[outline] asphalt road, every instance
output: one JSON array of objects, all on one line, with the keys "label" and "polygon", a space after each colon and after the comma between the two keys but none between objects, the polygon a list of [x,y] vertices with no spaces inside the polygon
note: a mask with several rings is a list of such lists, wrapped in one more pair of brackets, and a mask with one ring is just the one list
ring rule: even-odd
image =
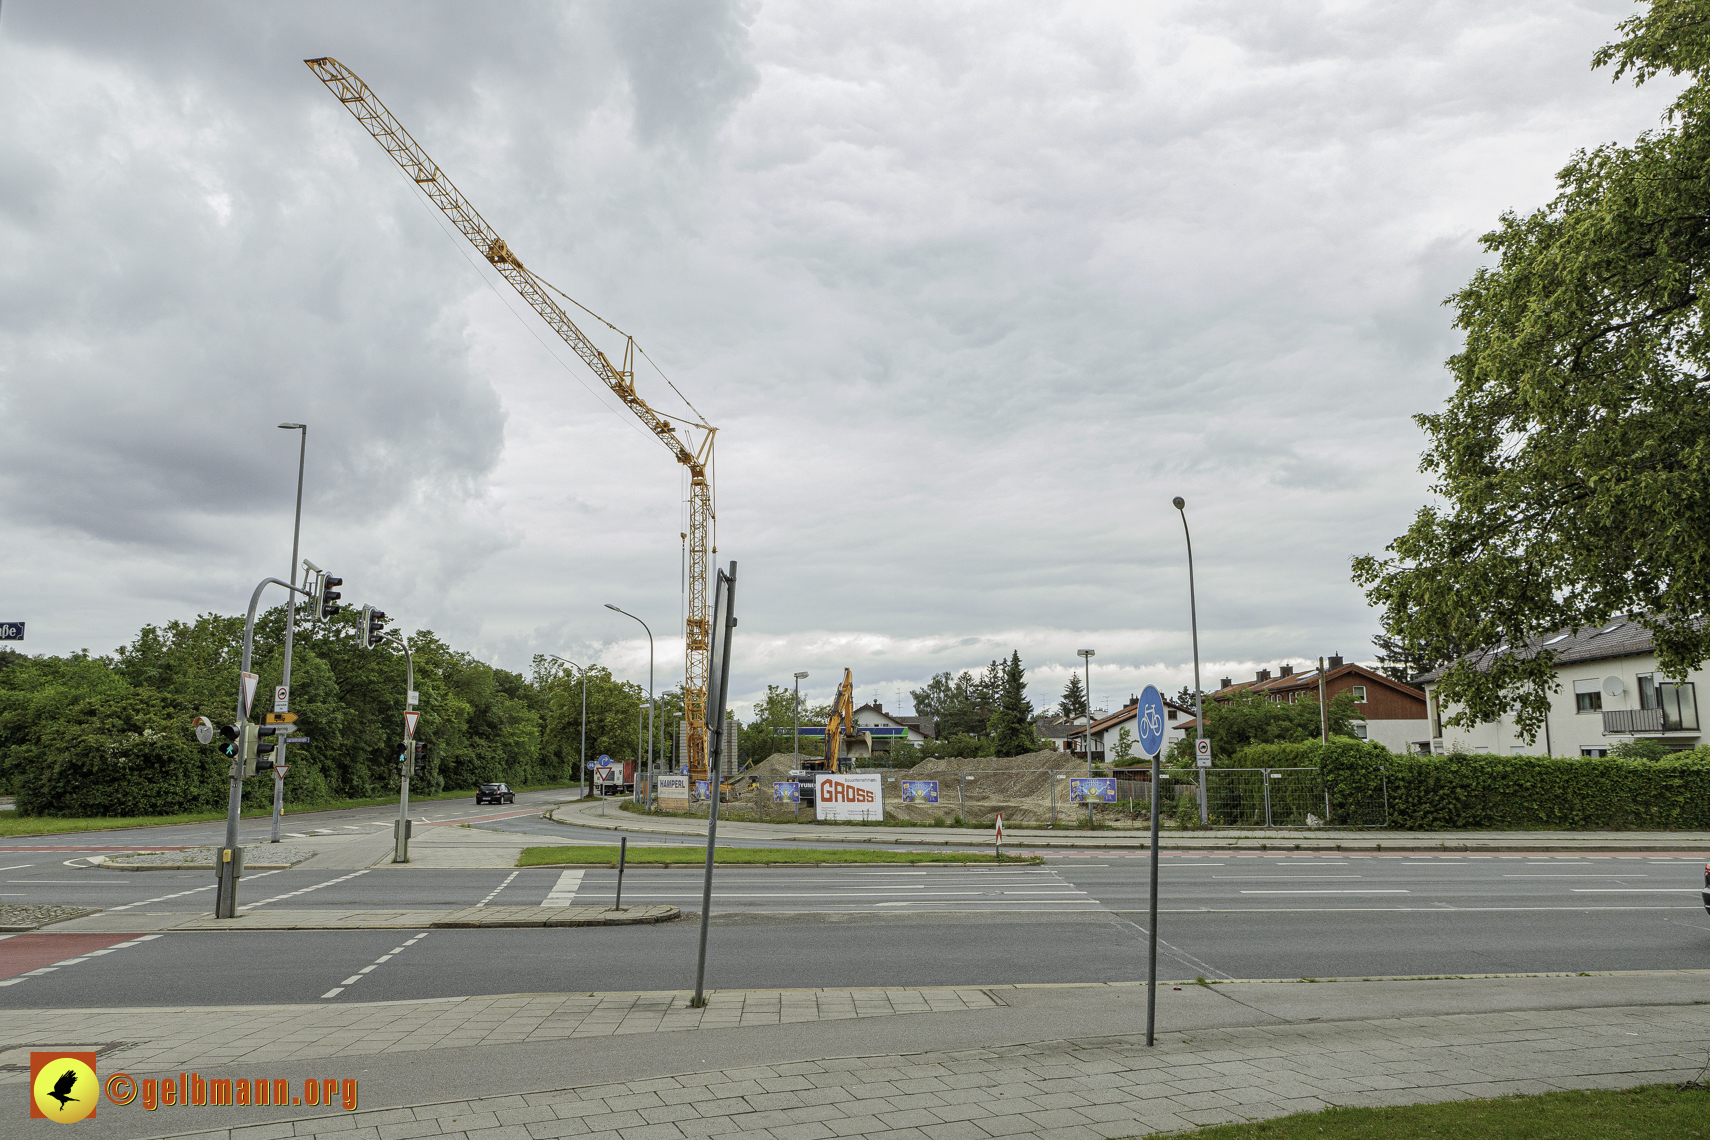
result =
[{"label": "asphalt road", "polygon": [[[1160,975],[1171,978],[1281,978],[1710,968],[1710,921],[1699,901],[1703,859],[1654,856],[1215,856],[1166,855],[1160,885]],[[1145,976],[1146,859],[1107,853],[1049,857],[1046,867],[722,867],[717,871],[708,983],[716,987],[877,986],[1117,981]],[[82,934],[50,929],[0,940],[0,1008],[394,1000],[493,993],[676,989],[692,984],[696,922],[647,927],[491,930]],[[452,908],[475,905],[612,902],[617,875],[606,869],[442,870],[382,867],[364,870],[254,872],[244,879],[244,906]],[[151,917],[138,929],[159,927],[160,915],[205,913],[213,891],[207,872],[123,872],[91,867],[63,851],[35,852],[0,848],[0,896],[7,902],[57,902]],[[625,878],[625,900],[699,908],[699,878],[689,870],[634,869]]]}]

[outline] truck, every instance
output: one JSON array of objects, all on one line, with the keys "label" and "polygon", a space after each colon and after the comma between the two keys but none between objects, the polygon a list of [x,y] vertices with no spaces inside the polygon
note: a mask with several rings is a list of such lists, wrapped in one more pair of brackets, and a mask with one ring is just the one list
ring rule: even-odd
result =
[{"label": "truck", "polygon": [[594,795],[602,796],[632,793],[635,789],[636,773],[636,762],[632,760],[617,761],[607,756],[600,756],[591,770]]}]

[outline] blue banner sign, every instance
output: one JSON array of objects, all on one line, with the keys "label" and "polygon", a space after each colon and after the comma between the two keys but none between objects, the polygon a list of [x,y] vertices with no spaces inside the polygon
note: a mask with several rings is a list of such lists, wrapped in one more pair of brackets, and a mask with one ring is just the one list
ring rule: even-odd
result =
[{"label": "blue banner sign", "polygon": [[1115,802],[1117,798],[1116,789],[1116,780],[1112,778],[1070,778],[1070,800],[1075,803],[1094,802]]},{"label": "blue banner sign", "polygon": [[25,636],[25,622],[0,622],[0,641],[23,640]]},{"label": "blue banner sign", "polygon": [[774,802],[780,802],[799,803],[801,798],[799,781],[776,781],[772,783]]},{"label": "blue banner sign", "polygon": [[925,780],[917,781],[903,780],[901,784],[901,801],[906,804],[935,804],[939,802],[938,780]]},{"label": "blue banner sign", "polygon": [[710,782],[706,780],[695,780],[694,785],[695,798],[706,801],[710,796]]}]

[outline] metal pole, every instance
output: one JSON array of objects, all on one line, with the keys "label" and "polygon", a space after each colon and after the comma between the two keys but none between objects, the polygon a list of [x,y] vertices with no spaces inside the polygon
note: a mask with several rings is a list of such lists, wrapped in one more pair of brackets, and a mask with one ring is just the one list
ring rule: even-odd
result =
[{"label": "metal pole", "polygon": [[[293,584],[298,566],[301,511],[306,451],[306,424],[282,423],[277,426],[282,429],[300,431],[300,449],[293,533],[293,543],[289,575]],[[282,735],[275,749],[274,779],[275,783],[270,842],[277,843],[281,842],[283,790],[283,777],[279,774],[278,765],[286,763],[287,743]],[[296,605],[296,599],[288,595],[282,682],[288,697],[290,687]]]},{"label": "metal pole", "polygon": [[[728,719],[723,715],[727,698],[731,632],[735,628],[734,609],[734,595],[737,563],[732,560],[728,577],[720,570],[717,586],[724,591],[725,601],[722,617],[726,627],[714,634],[722,633],[716,704],[712,703],[715,694],[708,692],[709,708],[718,710],[717,726],[711,735],[713,748],[709,753],[709,786],[711,790],[695,992],[691,1005],[694,1009],[705,1007],[704,980],[707,939],[708,935],[719,799],[718,788],[719,769],[722,765],[723,733]],[[715,624],[719,614],[715,589]]]},{"label": "metal pole", "polygon": [[1057,779],[1057,774],[1055,770],[1049,770],[1048,775],[1050,783],[1051,797],[1051,825],[1054,829],[1056,821],[1056,795],[1055,790]]},{"label": "metal pole", "polygon": [[613,909],[621,911],[621,896],[623,876],[626,864],[627,850],[627,836],[622,836],[620,840],[620,855],[617,870],[616,896]]},{"label": "metal pole", "polygon": [[[651,737],[652,723],[651,703],[653,699],[654,671],[654,644],[650,628],[647,623],[635,615],[609,603],[604,607],[632,618],[642,625],[649,641],[650,655],[648,695],[650,704],[648,721],[649,739],[647,761],[647,771],[649,783],[648,801],[651,806],[652,800],[652,778],[653,774]],[[638,723],[638,750],[637,763],[639,768],[641,760],[639,744],[639,720]],[[639,802],[637,795],[632,792],[632,801]]]},{"label": "metal pole", "polygon": [[[1085,649],[1077,652],[1083,660],[1085,672],[1086,728],[1084,735],[1084,745],[1086,753],[1087,775],[1089,781],[1093,776],[1093,769],[1090,734],[1092,721],[1092,702],[1090,686],[1090,658],[1095,655],[1095,650]],[[1089,829],[1094,825],[1092,802],[1089,798],[1086,802],[1089,818]]]},{"label": "metal pole", "polygon": [[[242,744],[243,738],[240,734],[238,755],[234,758],[229,771],[230,783],[225,845],[217,857],[217,871],[216,918],[236,918],[238,880],[242,853],[238,847],[238,824],[242,803],[242,784],[245,766]],[[267,584],[277,584],[293,592],[300,592],[293,584],[267,577],[259,583],[252,594],[243,636],[240,676],[238,680],[237,726],[247,728],[249,720],[243,697],[243,675],[249,673],[251,666],[255,616],[260,597]]]},{"label": "metal pole", "polygon": [[[1196,725],[1196,764],[1198,764],[1197,743],[1204,738],[1203,696],[1201,690],[1199,652],[1197,638],[1197,611],[1191,543],[1191,535],[1185,515],[1185,500],[1178,496],[1173,500],[1173,504],[1181,515],[1187,547],[1190,593],[1190,623],[1194,662],[1194,678]],[[1198,767],[1198,791],[1200,821],[1203,825],[1209,821],[1206,800],[1207,784],[1206,767]]]},{"label": "metal pole", "polygon": [[[416,750],[414,737],[406,743],[401,775],[399,810],[395,839],[394,863],[408,863],[408,827],[409,783]],[[413,655],[406,641],[395,635],[388,635],[387,639],[399,645],[405,651],[407,668],[406,697],[406,711],[414,709],[414,702],[409,698],[415,691],[413,676]]]},{"label": "metal pole", "polygon": [[1269,828],[1273,826],[1270,787],[1270,769],[1261,767],[1260,772],[1263,785],[1263,797],[1265,817],[1265,827]]},{"label": "metal pole", "polygon": [[1325,674],[1325,659],[1320,656],[1318,664],[1319,698],[1321,717],[1321,742],[1327,745],[1328,741],[1326,695],[1327,690]]},{"label": "metal pole", "polygon": [[1157,950],[1158,883],[1159,879],[1160,801],[1159,785],[1161,779],[1159,755],[1153,754],[1151,769],[1150,840],[1149,862],[1150,886],[1149,894],[1147,1020],[1146,1043],[1149,1048],[1154,1044]]}]

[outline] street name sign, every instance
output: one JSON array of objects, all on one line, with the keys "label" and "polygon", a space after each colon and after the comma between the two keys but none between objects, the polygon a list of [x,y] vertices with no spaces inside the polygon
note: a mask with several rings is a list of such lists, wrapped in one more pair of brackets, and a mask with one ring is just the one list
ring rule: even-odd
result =
[{"label": "street name sign", "polygon": [[25,622],[0,622],[0,641],[23,640],[25,636]]}]

